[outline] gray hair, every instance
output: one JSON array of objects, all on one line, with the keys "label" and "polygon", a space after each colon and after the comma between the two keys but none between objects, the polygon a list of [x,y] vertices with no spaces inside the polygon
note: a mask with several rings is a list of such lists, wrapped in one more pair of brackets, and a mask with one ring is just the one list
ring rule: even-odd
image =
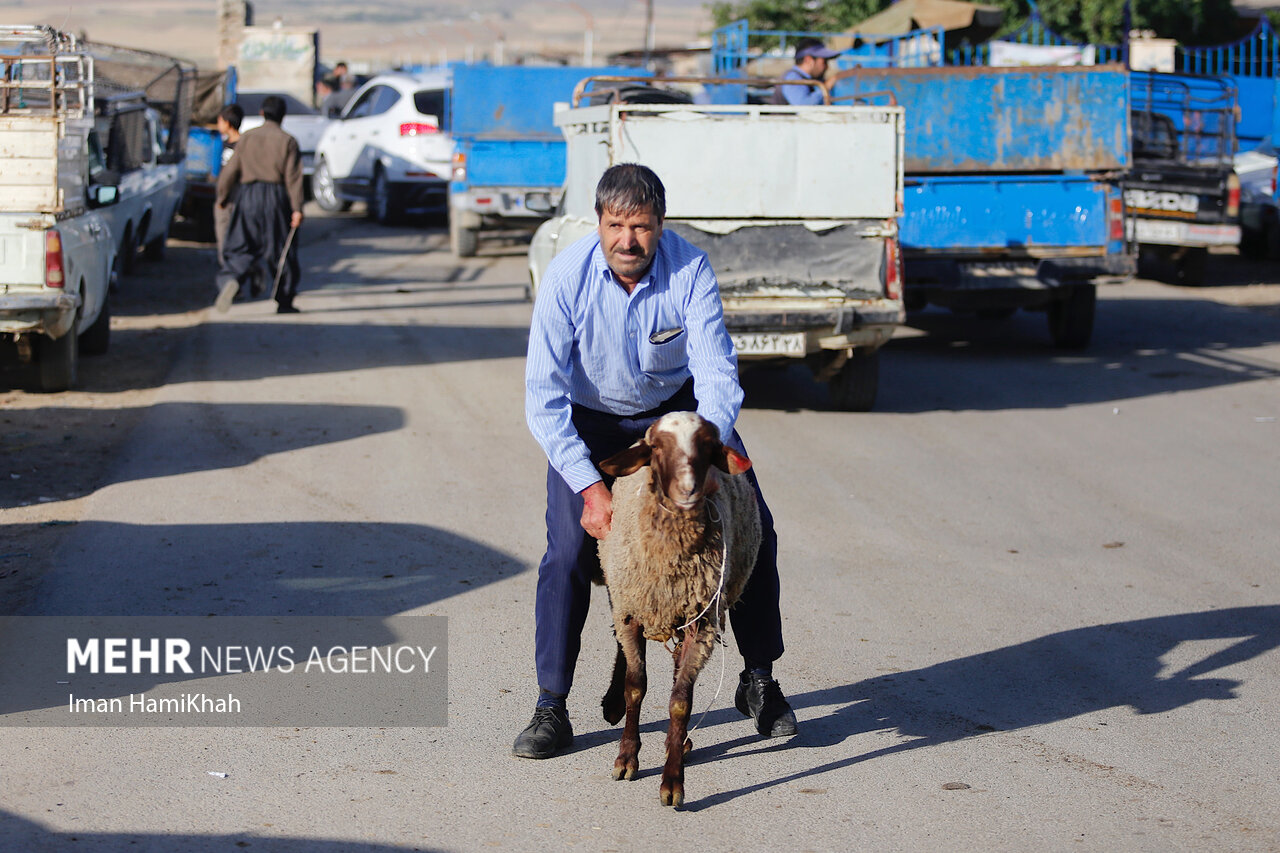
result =
[{"label": "gray hair", "polygon": [[665,218],[665,188],[656,174],[646,166],[633,163],[623,163],[608,168],[599,181],[596,192],[595,209],[598,217],[606,211],[622,214],[631,214],[652,211],[660,220]]}]

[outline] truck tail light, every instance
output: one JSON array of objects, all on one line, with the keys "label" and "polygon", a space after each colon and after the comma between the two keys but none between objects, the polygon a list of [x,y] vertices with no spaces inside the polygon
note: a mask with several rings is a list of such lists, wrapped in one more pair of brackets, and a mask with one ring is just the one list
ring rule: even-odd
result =
[{"label": "truck tail light", "polygon": [[402,137],[410,137],[438,133],[439,129],[433,124],[418,122],[408,122],[399,124],[399,135]]},{"label": "truck tail light", "polygon": [[1277,191],[1277,182],[1278,172],[1280,172],[1280,162],[1272,169],[1268,194],[1269,196],[1274,198]]},{"label": "truck tail light", "polygon": [[453,170],[452,171],[452,181],[466,182],[466,153],[458,151],[453,154],[452,161]]},{"label": "truck tail light", "polygon": [[1227,206],[1226,213],[1228,217],[1233,219],[1239,216],[1239,212],[1241,189],[1239,177],[1234,173],[1228,175],[1227,184]]},{"label": "truck tail light", "polygon": [[1124,206],[1122,197],[1117,196],[1109,199],[1108,204],[1108,237],[1109,241],[1121,240],[1125,238]]},{"label": "truck tail light", "polygon": [[52,288],[65,288],[65,279],[64,260],[60,233],[55,229],[49,229],[45,235],[45,286]]},{"label": "truck tail light", "polygon": [[885,294],[887,299],[896,300],[901,299],[903,274],[901,254],[897,238],[891,237],[885,239]]}]

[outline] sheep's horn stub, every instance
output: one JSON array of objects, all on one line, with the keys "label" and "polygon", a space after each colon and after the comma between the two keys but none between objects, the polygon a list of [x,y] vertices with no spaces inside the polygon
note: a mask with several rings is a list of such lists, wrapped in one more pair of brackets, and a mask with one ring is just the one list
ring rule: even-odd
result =
[{"label": "sheep's horn stub", "polygon": [[651,447],[646,443],[641,441],[601,462],[598,467],[604,474],[614,477],[622,477],[634,473],[651,461]]}]

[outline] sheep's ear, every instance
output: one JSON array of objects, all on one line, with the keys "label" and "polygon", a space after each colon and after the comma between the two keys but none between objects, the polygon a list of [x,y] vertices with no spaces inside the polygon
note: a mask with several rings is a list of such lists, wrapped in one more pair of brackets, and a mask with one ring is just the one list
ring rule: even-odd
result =
[{"label": "sheep's ear", "polygon": [[651,457],[651,447],[646,443],[641,441],[605,460],[599,466],[600,470],[609,476],[618,477],[626,476],[636,472],[642,467],[649,464]]},{"label": "sheep's ear", "polygon": [[753,465],[749,459],[726,446],[722,446],[720,453],[715,457],[715,464],[717,468],[731,475],[738,475],[750,469]]}]

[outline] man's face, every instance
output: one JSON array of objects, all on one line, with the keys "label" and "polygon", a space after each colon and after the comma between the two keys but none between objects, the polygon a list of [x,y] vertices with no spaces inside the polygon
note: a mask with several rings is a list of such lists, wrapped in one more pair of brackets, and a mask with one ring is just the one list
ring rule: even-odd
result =
[{"label": "man's face", "polygon": [[605,209],[600,215],[598,229],[605,258],[612,272],[621,278],[634,282],[643,276],[651,262],[662,232],[662,220],[650,208],[639,212],[621,213]]},{"label": "man's face", "polygon": [[226,137],[230,136],[231,129],[230,125],[223,117],[219,116],[216,120],[217,129],[221,136]]},{"label": "man's face", "polygon": [[827,58],[812,56],[803,57],[801,68],[813,79],[820,79],[825,76],[828,68],[828,62]]}]

